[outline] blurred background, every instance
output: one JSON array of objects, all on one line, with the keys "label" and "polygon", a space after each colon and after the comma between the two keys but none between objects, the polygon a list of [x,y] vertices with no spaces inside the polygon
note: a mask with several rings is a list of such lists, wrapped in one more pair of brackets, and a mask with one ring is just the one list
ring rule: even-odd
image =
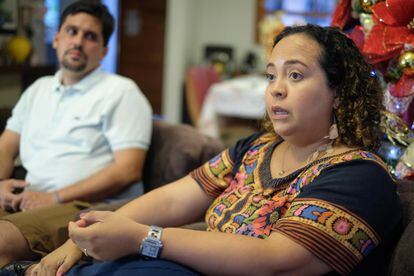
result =
[{"label": "blurred background", "polygon": [[[109,47],[110,51],[103,64],[106,70],[130,77],[135,80],[151,102],[155,112],[170,122],[193,122],[189,118],[185,100],[186,72],[190,67],[202,65],[213,65],[219,75],[219,81],[243,74],[263,73],[267,39],[271,38],[282,26],[307,22],[329,25],[331,15],[336,3],[335,0],[322,1],[308,0],[270,1],[256,0],[107,0],[102,2],[106,4],[117,20],[117,31],[112,37]],[[60,13],[72,0],[0,0],[0,108],[13,108],[23,90],[39,76],[54,73],[56,69],[55,53],[52,47],[53,36],[57,30]]]}]

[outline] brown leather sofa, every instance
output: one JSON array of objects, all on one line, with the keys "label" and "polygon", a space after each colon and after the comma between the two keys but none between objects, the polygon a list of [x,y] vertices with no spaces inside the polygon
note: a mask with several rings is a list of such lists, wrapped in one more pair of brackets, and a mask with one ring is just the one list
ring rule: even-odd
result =
[{"label": "brown leather sofa", "polygon": [[400,199],[403,207],[403,231],[401,236],[396,246],[393,250],[390,261],[388,271],[390,275],[397,276],[414,275],[414,222],[413,218],[414,214],[414,182],[410,181],[397,181],[398,191],[400,195]]}]

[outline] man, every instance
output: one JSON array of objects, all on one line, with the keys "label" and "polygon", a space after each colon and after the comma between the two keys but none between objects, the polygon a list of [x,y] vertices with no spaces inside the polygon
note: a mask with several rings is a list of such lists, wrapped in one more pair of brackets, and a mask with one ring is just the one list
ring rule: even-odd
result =
[{"label": "man", "polygon": [[[66,8],[62,14],[59,29],[54,39],[53,46],[56,50],[61,69],[53,76],[41,78],[25,91],[15,108],[0,139],[0,242],[0,267],[16,260],[39,258],[54,249],[67,239],[67,223],[75,217],[79,210],[90,206],[89,202],[126,200],[134,198],[143,192],[141,177],[144,160],[150,140],[152,123],[151,119],[152,113],[150,105],[134,82],[126,78],[106,73],[100,69],[100,62],[107,52],[107,44],[114,27],[114,20],[104,5],[81,1],[72,4]],[[28,172],[25,180],[10,179],[15,159],[18,155]]]}]

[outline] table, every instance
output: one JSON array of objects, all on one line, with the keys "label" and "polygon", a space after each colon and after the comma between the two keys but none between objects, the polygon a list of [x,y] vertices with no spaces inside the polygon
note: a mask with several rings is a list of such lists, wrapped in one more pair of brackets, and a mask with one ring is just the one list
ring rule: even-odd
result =
[{"label": "table", "polygon": [[214,137],[219,137],[219,116],[225,116],[248,119],[258,119],[263,118],[265,111],[264,95],[268,82],[264,76],[260,75],[244,75],[217,83],[211,86],[207,93],[201,112],[200,118],[198,124],[199,131],[207,135]]}]

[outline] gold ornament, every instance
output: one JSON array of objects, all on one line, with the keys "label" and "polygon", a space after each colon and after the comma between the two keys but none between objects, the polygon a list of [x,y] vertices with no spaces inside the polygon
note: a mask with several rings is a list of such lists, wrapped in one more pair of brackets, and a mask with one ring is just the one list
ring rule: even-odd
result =
[{"label": "gold ornament", "polygon": [[407,24],[407,28],[413,30],[414,30],[414,18]]},{"label": "gold ornament", "polygon": [[409,69],[414,70],[414,52],[412,51],[406,51],[399,57],[398,64],[399,68],[404,70],[405,69]]},{"label": "gold ornament", "polygon": [[364,12],[368,13],[372,13],[371,9],[371,5],[372,6],[379,2],[384,1],[382,0],[359,0],[361,8],[365,11]]},{"label": "gold ornament", "polygon": [[371,9],[370,7],[375,4],[375,1],[373,0],[360,0],[360,5],[364,11],[364,12],[369,13],[371,13]]},{"label": "gold ornament", "polygon": [[413,142],[412,134],[407,124],[399,117],[395,114],[388,111],[381,111],[381,121],[380,125],[382,130],[386,135],[388,139],[391,143],[395,145],[398,143],[404,146],[407,146]]}]

